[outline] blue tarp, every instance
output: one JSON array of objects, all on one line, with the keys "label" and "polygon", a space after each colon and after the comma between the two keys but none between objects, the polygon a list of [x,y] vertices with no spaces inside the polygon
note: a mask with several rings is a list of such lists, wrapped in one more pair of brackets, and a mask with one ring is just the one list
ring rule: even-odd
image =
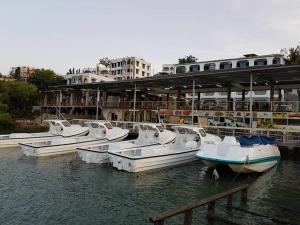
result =
[{"label": "blue tarp", "polygon": [[271,145],[276,143],[276,139],[275,137],[259,136],[249,136],[251,137],[245,136],[241,136],[240,139],[240,145],[243,146],[251,146],[255,144],[260,144],[265,145],[269,144]]}]

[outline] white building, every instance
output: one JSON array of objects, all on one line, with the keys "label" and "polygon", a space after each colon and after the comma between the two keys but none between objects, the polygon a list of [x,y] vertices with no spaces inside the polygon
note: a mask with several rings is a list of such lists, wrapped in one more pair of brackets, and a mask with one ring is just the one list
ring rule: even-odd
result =
[{"label": "white building", "polygon": [[162,74],[175,74],[193,72],[197,72],[215,70],[223,70],[239,68],[245,68],[258,66],[277,65],[285,65],[284,59],[282,55],[278,54],[263,55],[259,56],[255,54],[248,54],[240,58],[226,59],[214,60],[198,62],[185,64],[162,64]]},{"label": "white building", "polygon": [[110,61],[109,69],[110,67],[110,75],[112,75],[114,80],[135,79],[139,78],[143,78],[151,76],[151,63],[148,62],[142,58],[134,57],[127,57],[123,58],[120,58],[108,60]]},{"label": "white building", "polygon": [[[217,60],[206,61],[184,64],[162,64],[162,73],[160,74],[166,75],[171,74],[190,73],[206,71],[219,70],[241,69],[245,68],[262,66],[281,65],[285,64],[283,55],[277,54],[263,55],[259,56],[255,54],[248,54],[240,58],[225,59]],[[226,99],[228,94],[225,92],[211,92],[209,93],[201,93],[200,98],[205,100]],[[254,99],[268,99],[270,95],[270,90],[264,90],[262,91],[253,91],[252,95]],[[231,95],[232,99],[239,99],[243,96],[241,92],[233,92]],[[245,96],[246,98],[250,98],[250,93],[246,91]],[[275,91],[274,97],[277,97],[278,95],[277,91]],[[284,94],[282,90],[282,95]]]}]

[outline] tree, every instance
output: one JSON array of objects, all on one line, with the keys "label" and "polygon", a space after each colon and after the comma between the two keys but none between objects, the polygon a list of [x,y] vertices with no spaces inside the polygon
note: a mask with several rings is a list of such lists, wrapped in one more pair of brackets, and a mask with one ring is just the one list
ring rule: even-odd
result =
[{"label": "tree", "polygon": [[106,56],[105,58],[103,58],[99,59],[99,63],[107,67],[109,66],[111,62],[110,61]]},{"label": "tree", "polygon": [[296,64],[300,64],[300,46],[295,47],[297,48],[289,48],[289,52],[287,58],[285,60],[286,64],[289,65]]},{"label": "tree", "polygon": [[51,86],[63,84],[67,83],[66,82],[63,77],[57,76],[52,70],[38,69],[40,70],[36,70],[28,77],[27,82],[28,82],[35,85],[38,89],[45,89]]},{"label": "tree", "polygon": [[[2,116],[6,120],[8,117],[6,114],[13,117],[30,117],[31,115],[33,105],[36,104],[37,94],[37,87],[31,84],[25,82],[9,81],[0,81],[0,88],[1,92],[0,97],[0,112]],[[4,121],[3,118],[2,122]]]},{"label": "tree", "polygon": [[178,61],[179,64],[190,63],[195,63],[198,59],[195,57],[191,55],[187,56],[183,57],[185,58],[179,58]]}]

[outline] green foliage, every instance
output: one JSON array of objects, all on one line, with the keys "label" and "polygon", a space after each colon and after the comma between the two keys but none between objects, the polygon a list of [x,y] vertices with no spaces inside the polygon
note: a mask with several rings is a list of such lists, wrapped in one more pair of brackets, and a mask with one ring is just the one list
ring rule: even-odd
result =
[{"label": "green foliage", "polygon": [[183,57],[185,58],[179,58],[178,61],[179,64],[189,63],[193,63],[197,61],[198,59],[195,57],[191,55],[187,56]]},{"label": "green foliage", "polygon": [[14,123],[10,115],[9,114],[9,113],[4,112],[0,112],[0,130],[6,130],[6,129],[14,127]]},{"label": "green foliage", "polygon": [[28,82],[35,85],[39,89],[46,89],[50,86],[65,84],[66,82],[63,77],[58,76],[53,72],[55,71],[42,69],[40,70],[36,70],[28,77],[27,82]]},{"label": "green foliage", "polygon": [[300,64],[300,46],[295,47],[297,48],[290,48],[289,50],[289,54],[286,60],[285,60],[287,65],[298,64]]},{"label": "green foliage", "polygon": [[29,84],[25,82],[11,81],[0,81],[0,112],[3,113],[7,113],[14,117],[30,117],[31,115],[33,105],[36,103],[37,97],[37,89],[35,85]]}]

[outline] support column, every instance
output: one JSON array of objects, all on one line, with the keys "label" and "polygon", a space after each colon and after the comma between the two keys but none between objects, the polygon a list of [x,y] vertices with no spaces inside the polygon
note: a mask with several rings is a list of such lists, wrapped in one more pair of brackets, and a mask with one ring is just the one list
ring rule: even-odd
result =
[{"label": "support column", "polygon": [[177,110],[181,108],[181,90],[180,87],[177,91],[177,101],[176,108]]},{"label": "support column", "polygon": [[282,98],[281,88],[278,88],[278,100],[279,102],[283,99]]},{"label": "support column", "polygon": [[198,104],[197,108],[200,109],[200,105],[201,97],[201,92],[198,92]]},{"label": "support column", "polygon": [[70,99],[70,106],[73,106],[74,102],[74,94],[71,90]]},{"label": "support column", "polygon": [[245,108],[245,99],[246,91],[244,90],[242,90],[242,109],[244,112]]},{"label": "support column", "polygon": [[169,93],[167,93],[166,99],[167,105],[166,106],[168,110],[169,108]]},{"label": "support column", "polygon": [[195,80],[193,80],[192,88],[193,86],[192,91],[193,89],[192,96],[192,124],[194,124],[194,106],[195,108],[194,104],[195,92]]},{"label": "support column", "polygon": [[273,111],[274,99],[274,84],[271,84],[270,89],[270,99],[269,110],[272,111]]},{"label": "support column", "polygon": [[134,92],[134,106],[133,119],[134,123],[136,119],[135,120],[136,112],[136,85],[135,83]]},{"label": "support column", "polygon": [[99,86],[97,89],[97,93],[96,108],[96,120],[98,120],[99,108],[100,95]]},{"label": "support column", "polygon": [[231,99],[232,101],[231,96],[231,87],[229,84],[227,92],[227,110],[229,110],[227,111],[232,110],[232,104]]},{"label": "support column", "polygon": [[86,97],[85,106],[88,106],[89,104],[89,91],[86,91]]}]

